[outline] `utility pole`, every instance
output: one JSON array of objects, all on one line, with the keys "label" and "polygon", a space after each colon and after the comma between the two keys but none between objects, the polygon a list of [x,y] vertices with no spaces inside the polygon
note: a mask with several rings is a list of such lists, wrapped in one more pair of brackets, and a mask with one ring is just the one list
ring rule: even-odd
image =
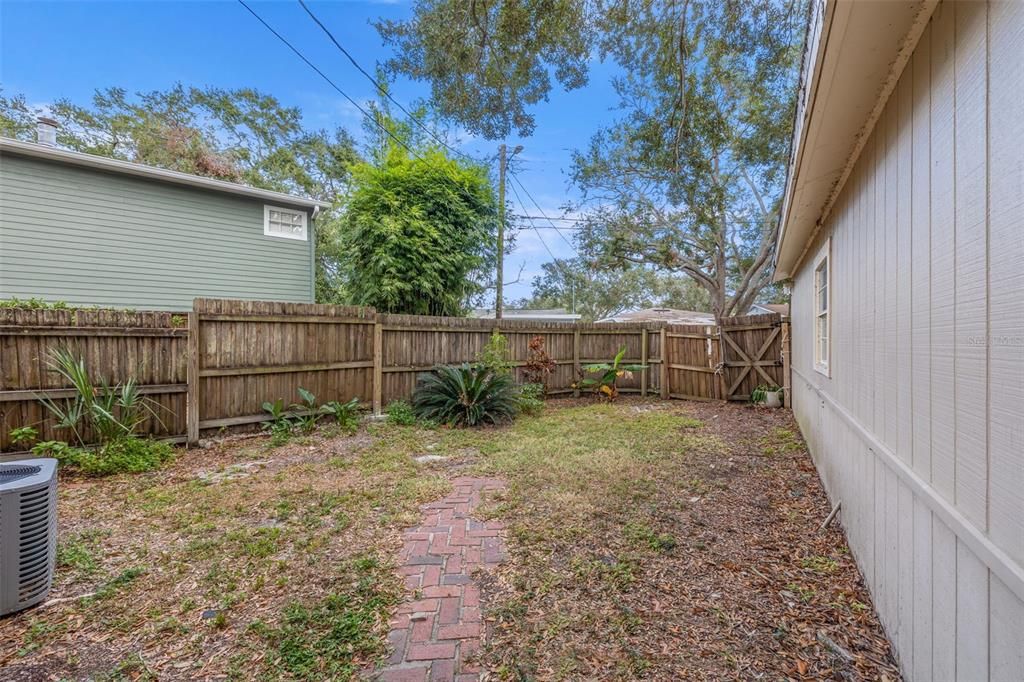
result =
[{"label": "utility pole", "polygon": [[504,248],[505,213],[506,146],[503,142],[499,149],[499,179],[498,198],[499,202],[498,211],[499,220],[497,238],[496,298],[495,305],[495,319],[501,319],[503,314],[503,270]]}]

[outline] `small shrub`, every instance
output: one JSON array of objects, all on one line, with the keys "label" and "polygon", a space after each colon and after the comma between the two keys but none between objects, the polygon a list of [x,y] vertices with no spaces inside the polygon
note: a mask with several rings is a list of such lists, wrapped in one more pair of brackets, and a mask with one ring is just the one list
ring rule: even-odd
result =
[{"label": "small shrub", "polygon": [[289,416],[283,399],[278,399],[273,402],[265,401],[262,405],[263,410],[269,414],[269,418],[261,424],[262,428],[271,434],[271,444],[275,446],[283,445],[290,439],[294,424]]},{"label": "small shrub", "polygon": [[38,438],[38,432],[33,426],[25,426],[12,429],[9,433],[11,441],[14,445],[25,446],[31,445]]},{"label": "small shrub", "polygon": [[341,429],[349,434],[353,433],[358,429],[359,421],[359,412],[360,406],[358,398],[354,398],[344,403],[337,401],[331,401],[324,404],[320,409],[324,414],[333,416]]},{"label": "small shrub", "polygon": [[47,441],[39,444],[32,449],[33,454],[56,458],[62,467],[72,468],[86,475],[99,477],[124,473],[140,473],[156,469],[174,458],[174,449],[169,443],[148,439],[127,437],[103,445],[93,450],[75,447],[59,441]]},{"label": "small shrub", "polygon": [[587,365],[583,368],[587,373],[598,374],[597,378],[584,378],[572,387],[577,388],[589,388],[609,400],[613,400],[618,396],[617,379],[622,378],[631,379],[633,372],[645,370],[646,365],[634,365],[622,364],[627,349],[624,345],[610,363],[602,363]]},{"label": "small shrub", "polygon": [[14,298],[0,300],[0,308],[8,308],[28,310],[66,310],[71,308],[67,303],[61,301],[49,302],[39,298],[20,299],[13,297]]},{"label": "small shrub", "polygon": [[315,428],[319,420],[323,413],[317,403],[316,396],[306,389],[299,387],[298,392],[300,396],[300,403],[291,405],[291,409],[299,411],[305,411],[305,413],[297,415],[295,418],[297,424],[305,434],[311,433]]},{"label": "small shrub", "polygon": [[69,457],[70,451],[78,449],[63,441],[59,441],[51,440],[38,443],[30,451],[35,455],[41,457],[48,457],[60,459]]},{"label": "small shrub", "polygon": [[389,403],[385,410],[387,417],[387,423],[395,425],[406,426],[410,426],[416,424],[417,420],[416,414],[411,405],[407,402],[403,400],[397,400]]},{"label": "small shrub", "polygon": [[537,335],[528,342],[528,352],[524,372],[527,382],[545,387],[550,374],[555,370],[556,366],[555,362],[546,351],[543,336]]},{"label": "small shrub", "polygon": [[494,332],[477,358],[477,365],[486,369],[495,375],[511,375],[512,367],[507,338],[498,332]]},{"label": "small shrub", "polygon": [[536,415],[543,411],[544,405],[545,385],[538,383],[527,383],[519,386],[518,405],[520,413],[531,415]]},{"label": "small shrub", "polygon": [[770,392],[776,392],[780,390],[778,386],[772,385],[760,384],[751,392],[749,400],[754,404],[763,404],[767,402],[767,394]]},{"label": "small shrub", "polygon": [[414,393],[412,405],[417,417],[453,426],[474,426],[486,423],[494,424],[513,421],[519,408],[518,393],[510,375],[497,373],[482,366],[464,365],[460,367],[440,367],[425,377]]},{"label": "small shrub", "polygon": [[290,420],[283,420],[271,423],[268,429],[270,436],[270,444],[274,447],[278,447],[286,444],[290,441],[293,434],[294,426]]}]

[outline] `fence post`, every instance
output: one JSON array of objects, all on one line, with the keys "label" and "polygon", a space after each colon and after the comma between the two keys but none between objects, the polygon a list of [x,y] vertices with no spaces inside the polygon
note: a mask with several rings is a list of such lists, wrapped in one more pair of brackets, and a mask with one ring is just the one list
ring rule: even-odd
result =
[{"label": "fence post", "polygon": [[721,371],[716,371],[714,385],[717,399],[728,400],[726,393],[725,372],[724,360],[725,348],[724,337],[725,333],[720,321],[716,321],[716,326],[706,328],[709,335],[712,335],[709,339],[709,367]]},{"label": "fence post", "polygon": [[648,375],[648,342],[648,331],[645,327],[641,333],[641,363],[644,367],[641,374],[641,397],[647,397]]},{"label": "fence post", "polygon": [[[572,384],[576,384],[579,380],[581,368],[580,363],[580,345],[581,337],[578,322],[574,328],[573,347],[573,371]],[[573,389],[573,396],[578,398],[580,394],[578,387]]]},{"label": "fence post", "polygon": [[194,311],[188,313],[187,363],[186,424],[186,440],[188,444],[193,445],[198,444],[200,431],[199,426],[200,421],[199,400],[200,370],[200,315]]},{"label": "fence post", "polygon": [[373,328],[373,356],[372,403],[374,415],[380,415],[382,411],[383,367],[383,353],[382,336],[383,332],[382,325],[378,316]]},{"label": "fence post", "polygon": [[661,360],[660,371],[660,392],[661,398],[666,400],[670,397],[669,384],[669,363],[668,350],[667,327],[663,325],[660,330],[660,356]]},{"label": "fence post", "polygon": [[783,390],[784,404],[787,408],[791,408],[790,395],[791,388],[790,331],[790,322],[784,319],[781,323],[781,351],[783,367]]}]

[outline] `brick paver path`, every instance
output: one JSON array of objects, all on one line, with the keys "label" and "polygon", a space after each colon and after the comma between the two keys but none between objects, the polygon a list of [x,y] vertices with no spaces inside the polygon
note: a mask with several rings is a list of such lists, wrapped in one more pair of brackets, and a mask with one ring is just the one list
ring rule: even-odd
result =
[{"label": "brick paver path", "polygon": [[500,522],[474,520],[471,515],[481,501],[481,494],[502,489],[505,485],[497,479],[460,477],[453,480],[454,492],[443,500],[423,506],[424,516],[421,525],[405,531],[400,563],[410,597],[399,608],[391,623],[389,639],[394,651],[385,668],[378,672],[377,680],[393,682],[448,680],[466,681],[479,679],[479,669],[468,660],[480,647],[483,630],[480,613],[480,591],[472,576],[478,569],[491,567],[506,559]]}]

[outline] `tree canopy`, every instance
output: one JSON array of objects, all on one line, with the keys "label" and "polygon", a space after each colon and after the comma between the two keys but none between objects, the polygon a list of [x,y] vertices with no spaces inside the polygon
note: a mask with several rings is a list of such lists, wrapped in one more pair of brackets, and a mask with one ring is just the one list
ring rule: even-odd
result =
[{"label": "tree canopy", "polygon": [[582,258],[556,260],[542,265],[543,274],[534,278],[532,296],[517,303],[517,307],[530,308],[562,308],[579,313],[584,321],[595,321],[630,310],[654,307],[669,307],[681,309],[703,311],[709,310],[709,300],[706,292],[687,278],[660,272],[646,266],[633,266],[611,269],[595,269],[590,262]]},{"label": "tree canopy", "polygon": [[434,103],[473,132],[492,137],[533,131],[530,106],[547,97],[556,80],[567,90],[583,85],[588,77],[587,60],[591,55],[615,60],[622,72],[612,83],[619,97],[619,116],[613,125],[596,132],[589,146],[575,154],[572,177],[591,211],[580,241],[585,255],[610,268],[634,262],[689,276],[708,293],[713,312],[720,317],[744,312],[768,284],[790,136],[805,18],[806,0],[554,0],[540,4],[523,0],[463,3],[453,0],[419,0],[409,22],[382,22],[377,28],[399,51],[388,67],[412,78],[429,81]]},{"label": "tree canopy", "polygon": [[483,291],[494,257],[497,222],[496,200],[486,168],[452,159],[436,148],[424,148],[413,154],[393,143],[379,164],[361,163],[353,168],[353,187],[340,223],[340,247],[347,270],[345,277],[347,294],[352,304],[372,306],[383,312],[431,315],[463,315],[473,298]]},{"label": "tree canopy", "polygon": [[552,76],[568,90],[586,85],[591,42],[583,28],[591,8],[578,0],[504,0],[497,2],[454,0],[417,0],[410,21],[382,21],[375,24],[385,41],[396,47],[397,55],[386,64],[388,69],[431,84],[433,104],[441,115],[458,119],[471,132],[492,139],[505,138],[514,130],[523,135],[531,134],[536,122],[528,107],[546,99],[553,85]]}]

